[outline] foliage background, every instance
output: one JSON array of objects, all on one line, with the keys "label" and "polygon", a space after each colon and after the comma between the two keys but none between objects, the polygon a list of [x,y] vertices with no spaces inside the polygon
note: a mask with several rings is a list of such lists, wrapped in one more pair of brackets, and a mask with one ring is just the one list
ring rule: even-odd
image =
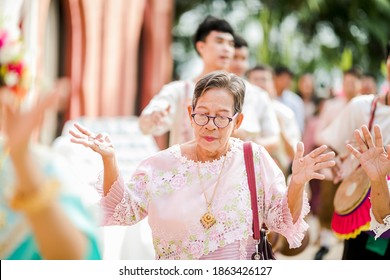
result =
[{"label": "foliage background", "polygon": [[357,66],[364,72],[372,73],[376,76],[379,84],[384,78],[385,72],[384,60],[386,44],[390,39],[390,1],[386,0],[273,0],[191,0],[175,0],[175,13],[173,34],[174,76],[178,78],[189,76],[191,71],[199,68],[199,60],[192,44],[192,36],[197,25],[209,14],[226,19],[249,43],[251,55],[250,64],[263,63],[273,66],[281,64],[289,66],[297,75],[307,72],[314,73],[320,86],[329,85],[334,86],[343,71],[353,66]]}]

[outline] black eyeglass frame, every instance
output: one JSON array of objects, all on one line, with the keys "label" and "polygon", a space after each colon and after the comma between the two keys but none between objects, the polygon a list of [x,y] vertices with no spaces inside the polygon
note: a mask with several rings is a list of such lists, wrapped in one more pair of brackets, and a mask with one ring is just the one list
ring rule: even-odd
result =
[{"label": "black eyeglass frame", "polygon": [[[196,124],[200,126],[204,126],[208,124],[211,118],[212,120],[213,118],[213,122],[216,127],[220,128],[224,128],[228,126],[234,119],[235,118],[237,117],[238,113],[236,113],[233,117],[221,116],[212,116],[204,114],[198,113],[192,113],[191,116]],[[207,122],[204,124],[203,125],[196,122],[195,117],[196,115],[200,115],[205,116],[208,118]],[[226,125],[227,126],[222,126],[222,127],[216,124],[216,121],[214,121],[218,118],[222,118],[230,120],[229,121]]]}]

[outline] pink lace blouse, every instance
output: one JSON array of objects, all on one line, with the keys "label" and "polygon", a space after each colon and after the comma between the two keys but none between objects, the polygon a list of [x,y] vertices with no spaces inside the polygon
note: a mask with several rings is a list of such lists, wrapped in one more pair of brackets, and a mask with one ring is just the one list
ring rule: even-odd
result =
[{"label": "pink lace blouse", "polygon": [[[248,259],[254,251],[252,234],[252,215],[243,152],[243,141],[231,137],[230,148],[226,155],[226,160],[210,210],[216,218],[216,224],[207,230],[202,226],[200,219],[206,211],[207,207],[201,184],[203,183],[207,198],[211,199],[225,156],[213,161],[200,163],[199,175],[197,163],[183,156],[179,145],[175,145],[148,158],[140,164],[129,182],[123,182],[121,177],[114,183],[109,192],[100,202],[104,210],[103,225],[133,225],[147,216],[151,228],[156,259]],[[297,222],[293,224],[287,201],[287,189],[284,176],[267,152],[263,147],[253,144],[256,179],[259,205],[259,220],[264,218],[269,229],[285,236],[291,248],[299,247],[308,227],[304,219],[310,209],[306,193],[304,195],[302,212]],[[265,209],[263,205],[263,195],[265,191]]]}]

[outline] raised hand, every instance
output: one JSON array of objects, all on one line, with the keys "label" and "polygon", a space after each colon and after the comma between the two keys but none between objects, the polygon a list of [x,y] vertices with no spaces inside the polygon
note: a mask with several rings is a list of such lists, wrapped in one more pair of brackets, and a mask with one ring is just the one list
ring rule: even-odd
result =
[{"label": "raised hand", "polygon": [[[383,144],[383,140],[382,136],[381,131],[378,125],[374,125],[375,142],[372,136],[366,125],[361,127],[361,132],[357,129],[353,132],[357,143],[357,149],[350,144],[346,144],[348,149],[359,161],[362,167],[365,171],[367,175],[372,181],[376,181],[381,179],[390,173],[390,155],[385,151]],[[390,149],[390,145],[387,145],[387,151]]]},{"label": "raised hand", "polygon": [[57,85],[53,90],[53,91],[41,99],[27,111],[22,111],[18,105],[15,106],[17,100],[11,98],[7,98],[7,94],[11,94],[4,88],[0,90],[1,99],[1,103],[4,109],[5,125],[4,130],[7,141],[7,146],[10,150],[12,154],[21,154],[26,152],[31,135],[35,129],[40,125],[44,115],[44,112],[48,109],[55,106],[62,91],[57,88],[62,85]]},{"label": "raised hand", "polygon": [[166,109],[161,111],[156,111],[151,114],[151,118],[153,125],[159,126],[163,125],[164,121],[166,117],[169,113],[170,109],[170,105],[168,105]]},{"label": "raised hand", "polygon": [[115,151],[110,138],[107,134],[103,133],[96,134],[92,132],[80,124],[75,122],[74,127],[77,131],[70,130],[69,132],[72,136],[70,140],[71,142],[82,145],[89,148],[98,153],[104,158],[110,158],[114,156]]},{"label": "raised hand", "polygon": [[322,169],[331,167],[335,165],[334,157],[336,156],[334,152],[324,152],[328,149],[326,145],[317,148],[305,156],[304,156],[304,146],[302,142],[297,143],[297,150],[295,154],[292,166],[292,175],[291,179],[294,184],[303,185],[312,179],[317,179],[321,180],[325,179],[325,175],[316,172]]},{"label": "raised hand", "polygon": [[21,100],[11,95],[7,88],[0,88],[1,104],[4,109],[5,124],[3,132],[6,138],[5,149],[9,151],[10,158],[15,171],[15,178],[18,182],[14,188],[14,192],[19,194],[26,198],[31,195],[36,195],[41,192],[46,180],[46,176],[37,163],[40,159],[34,157],[29,144],[31,136],[36,128],[40,125],[45,112],[50,108],[57,109],[58,99],[67,93],[69,83],[67,78],[60,78],[54,87],[27,110],[21,110]]}]

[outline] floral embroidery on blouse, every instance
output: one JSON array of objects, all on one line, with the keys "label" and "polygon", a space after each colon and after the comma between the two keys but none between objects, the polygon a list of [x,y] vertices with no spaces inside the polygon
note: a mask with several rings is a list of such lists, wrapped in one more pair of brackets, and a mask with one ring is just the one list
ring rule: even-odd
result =
[{"label": "floral embroidery on blouse", "polygon": [[[240,249],[237,253],[236,259],[244,259],[248,256],[245,247],[247,240],[252,238],[252,214],[243,153],[243,141],[231,137],[230,148],[226,155],[226,160],[211,208],[211,211],[216,218],[217,223],[206,231],[200,223],[200,219],[207,209],[205,198],[201,186],[203,182],[206,196],[211,197],[224,160],[224,156],[216,160],[199,163],[200,179],[198,175],[198,164],[182,155],[179,145],[175,145],[143,161],[139,166],[129,182],[124,183],[120,177],[114,184],[105,198],[103,196],[101,203],[106,211],[104,225],[132,225],[147,216],[152,231],[154,248],[156,253],[156,259],[198,259],[235,242],[240,242]],[[292,248],[299,246],[308,227],[303,218],[309,211],[309,207],[306,194],[300,219],[293,225],[287,202],[287,190],[283,174],[263,147],[254,145],[254,156],[259,208],[259,219],[263,218],[263,188],[265,188],[265,217],[267,225],[270,229],[284,235]]]}]

